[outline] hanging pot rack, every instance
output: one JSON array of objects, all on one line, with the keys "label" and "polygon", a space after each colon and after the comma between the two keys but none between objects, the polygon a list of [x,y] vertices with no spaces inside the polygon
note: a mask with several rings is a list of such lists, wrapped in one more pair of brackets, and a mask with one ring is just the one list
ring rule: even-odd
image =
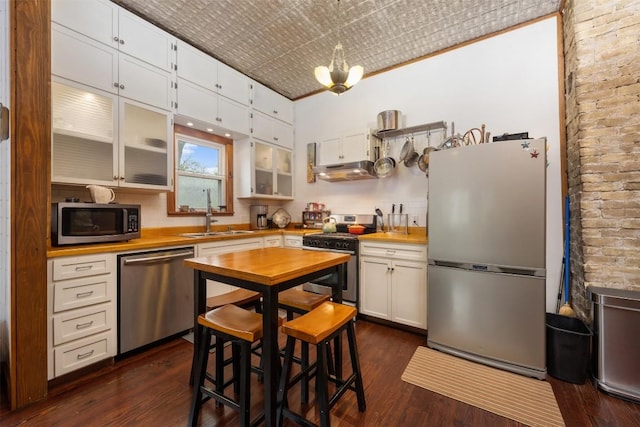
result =
[{"label": "hanging pot rack", "polygon": [[409,127],[384,131],[379,131],[375,133],[375,136],[382,139],[410,134],[416,134],[422,132],[426,132],[432,130],[443,129],[447,130],[447,125],[445,121],[439,121],[437,122],[428,123]]}]

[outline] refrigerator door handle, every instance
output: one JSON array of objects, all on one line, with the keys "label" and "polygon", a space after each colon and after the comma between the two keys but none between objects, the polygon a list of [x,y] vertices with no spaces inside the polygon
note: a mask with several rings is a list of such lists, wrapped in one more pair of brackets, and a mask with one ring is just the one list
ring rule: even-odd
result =
[{"label": "refrigerator door handle", "polygon": [[500,273],[513,274],[523,276],[546,277],[546,269],[529,269],[508,267],[504,267],[496,266],[493,271]]},{"label": "refrigerator door handle", "polygon": [[546,277],[546,269],[532,269],[484,264],[479,264],[442,260],[428,259],[428,265],[476,271],[481,272],[500,273],[517,275],[522,276],[542,277]]},{"label": "refrigerator door handle", "polygon": [[439,260],[429,259],[428,262],[429,265],[439,266],[446,267],[462,269],[471,269],[471,267],[469,263],[451,261]]}]

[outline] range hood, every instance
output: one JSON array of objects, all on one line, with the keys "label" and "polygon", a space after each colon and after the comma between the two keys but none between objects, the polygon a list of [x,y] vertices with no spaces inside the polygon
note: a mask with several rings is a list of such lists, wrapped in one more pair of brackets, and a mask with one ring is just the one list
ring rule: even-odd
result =
[{"label": "range hood", "polygon": [[348,181],[367,179],[376,179],[377,176],[374,170],[374,162],[366,160],[340,164],[319,166],[314,166],[312,170],[314,174],[316,174],[318,179],[320,179],[331,182]]}]

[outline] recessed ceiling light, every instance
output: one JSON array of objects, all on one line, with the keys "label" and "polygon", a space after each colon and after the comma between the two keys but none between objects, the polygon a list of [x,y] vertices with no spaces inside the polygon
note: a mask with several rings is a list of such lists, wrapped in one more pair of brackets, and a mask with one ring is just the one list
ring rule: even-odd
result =
[{"label": "recessed ceiling light", "polygon": [[226,138],[227,137],[231,137],[231,134],[229,133],[225,133]]},{"label": "recessed ceiling light", "polygon": [[207,128],[208,133],[209,132],[213,132],[213,129],[211,128]]},{"label": "recessed ceiling light", "polygon": [[187,126],[192,126],[195,125],[191,122],[187,122]]}]

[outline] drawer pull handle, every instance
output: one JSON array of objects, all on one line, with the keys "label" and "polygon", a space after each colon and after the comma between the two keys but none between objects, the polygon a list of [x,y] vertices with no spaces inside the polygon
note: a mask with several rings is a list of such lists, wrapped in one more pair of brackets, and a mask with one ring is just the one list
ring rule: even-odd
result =
[{"label": "drawer pull handle", "polygon": [[84,292],[78,293],[76,294],[76,298],[84,298],[88,297],[92,295],[94,291],[86,291],[88,292]]},{"label": "drawer pull handle", "polygon": [[85,271],[90,270],[92,269],[92,265],[87,265],[89,266],[78,266],[74,269],[77,271]]},{"label": "drawer pull handle", "polygon": [[89,357],[93,355],[94,351],[95,350],[92,350],[88,352],[83,354],[79,354],[76,356],[78,360],[81,360]]},{"label": "drawer pull handle", "polygon": [[76,328],[77,330],[84,329],[90,327],[93,323],[93,321],[91,321],[84,323],[80,324],[76,324]]}]

